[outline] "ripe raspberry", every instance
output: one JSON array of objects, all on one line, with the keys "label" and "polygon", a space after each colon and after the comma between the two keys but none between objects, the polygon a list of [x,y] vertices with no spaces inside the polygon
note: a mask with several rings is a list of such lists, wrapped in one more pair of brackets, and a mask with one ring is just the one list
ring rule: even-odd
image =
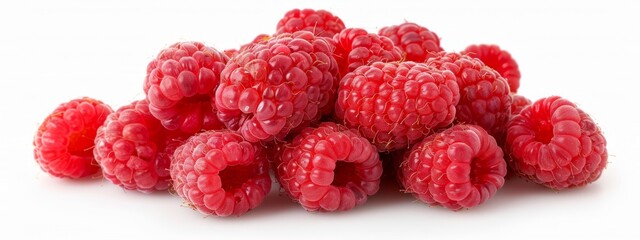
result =
[{"label": "ripe raspberry", "polygon": [[338,92],[338,98],[335,109],[336,117],[348,127],[358,129],[363,136],[371,141],[380,152],[391,151],[406,148],[420,140],[434,129],[451,124],[456,113],[455,106],[461,97],[454,75],[449,71],[442,71],[429,67],[425,64],[412,62],[390,63],[375,62],[370,65],[362,66],[347,75],[341,80]]},{"label": "ripe raspberry", "polygon": [[170,182],[169,168],[173,152],[186,137],[178,132],[166,130],[159,121],[150,114],[148,100],[140,100],[119,108],[116,112],[108,116],[103,125],[98,129],[95,141],[94,156],[102,168],[106,179],[128,190],[137,190],[143,192],[161,191],[169,188]]},{"label": "ripe raspberry", "polygon": [[402,58],[402,50],[394,45],[389,38],[372,33],[368,33],[366,30],[357,28],[349,28],[343,30],[332,38],[336,45],[335,57],[340,69],[340,76],[344,76],[358,67],[364,65],[379,61],[386,62],[400,61]]},{"label": "ripe raspberry", "polygon": [[521,112],[524,108],[530,105],[531,105],[532,101],[527,98],[521,95],[516,94],[512,94],[512,97],[513,101],[511,107],[511,114],[512,116],[517,114]]},{"label": "ripe raspberry", "polygon": [[452,210],[458,210],[462,208],[470,208],[481,204],[493,196],[504,184],[504,178],[507,172],[507,165],[503,157],[503,153],[493,137],[489,135],[482,127],[474,125],[456,125],[439,133],[431,135],[416,145],[405,154],[404,161],[400,164],[399,180],[408,193],[412,193],[420,200],[431,205],[441,205]]},{"label": "ripe raspberry", "polygon": [[378,34],[381,36],[386,36],[397,46],[402,50],[406,60],[418,62],[423,62],[430,57],[434,57],[439,52],[444,51],[440,44],[440,39],[435,33],[422,26],[415,23],[406,22],[399,25],[395,25],[381,28]]},{"label": "ripe raspberry", "polygon": [[478,59],[456,53],[440,53],[438,57],[431,58],[426,62],[431,66],[443,70],[450,70],[455,74],[460,91],[460,100],[456,108],[456,121],[462,123],[474,124],[479,125],[489,132],[499,143],[503,143],[506,130],[506,125],[509,119],[511,112],[512,99],[509,91],[509,87],[506,81],[499,73],[487,66]]},{"label": "ripe raspberry", "polygon": [[68,102],[60,104],[44,121],[39,127],[33,141],[34,149],[34,158],[41,168],[44,171],[55,177],[64,178],[76,179],[98,173],[100,169],[92,154],[93,142],[98,128],[112,111],[110,107],[102,102],[88,97],[78,98]]},{"label": "ripe raspberry", "polygon": [[225,126],[216,118],[216,109],[212,106],[214,88],[219,85],[219,75],[228,60],[228,56],[198,42],[180,42],[172,45],[168,48],[161,51],[155,59],[148,64],[147,74],[144,84],[144,91],[149,102],[149,108],[152,115],[161,121],[162,125],[169,130],[178,130],[190,134],[196,133],[202,130],[220,129]]},{"label": "ripe raspberry", "polygon": [[374,146],[356,132],[340,125],[326,121],[316,128],[306,128],[289,143],[285,145],[275,161],[278,181],[291,198],[297,201],[308,211],[346,211],[366,202],[368,196],[375,194],[378,190],[383,169],[379,156]]},{"label": "ripe raspberry", "polygon": [[294,132],[319,119],[321,115],[330,112],[334,104],[338,69],[335,60],[331,56],[334,48],[327,39],[314,36],[310,31],[299,31],[292,34],[284,34],[271,39],[264,44],[258,44],[232,58],[227,65],[221,75],[221,82],[215,94],[215,103],[218,110],[218,117],[229,129],[238,130],[249,142],[266,141],[273,139],[284,139],[290,132]]},{"label": "ripe raspberry", "polygon": [[214,130],[200,133],[190,138],[174,152],[170,173],[173,180],[173,186],[178,195],[183,198],[185,202],[202,213],[220,216],[241,215],[261,204],[271,187],[271,181],[269,173],[269,167],[266,153],[259,144],[246,142],[239,134],[226,130]]},{"label": "ripe raspberry", "polygon": [[472,45],[467,47],[463,52],[463,54],[467,54],[472,57],[478,58],[486,65],[494,69],[503,77],[507,80],[511,93],[516,93],[519,87],[521,75],[517,64],[508,51],[500,49],[500,47],[496,45],[488,45],[483,44],[479,45]]},{"label": "ripe raspberry", "polygon": [[557,190],[585,185],[598,179],[606,166],[608,157],[606,146],[606,141],[599,128],[589,116],[571,102],[556,95],[538,100],[511,119],[508,125],[507,138],[507,148],[511,153],[511,159],[510,164],[516,173],[544,186]]},{"label": "ripe raspberry", "polygon": [[286,13],[282,19],[280,19],[277,25],[276,36],[285,33],[293,33],[300,30],[309,31],[320,37],[332,37],[345,28],[343,21],[338,17],[333,15],[331,12],[324,10],[302,9],[292,9]]}]

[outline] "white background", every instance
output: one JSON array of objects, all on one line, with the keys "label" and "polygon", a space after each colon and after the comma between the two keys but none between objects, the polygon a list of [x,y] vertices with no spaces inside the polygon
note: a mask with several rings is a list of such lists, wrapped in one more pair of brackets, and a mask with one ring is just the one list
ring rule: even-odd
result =
[{"label": "white background", "polygon": [[[237,239],[241,238],[286,239],[342,238],[349,239],[387,239],[391,238],[434,239],[439,236],[458,237],[516,239],[546,236],[555,238],[606,237],[635,238],[639,236],[637,217],[640,213],[640,165],[637,84],[639,80],[640,48],[638,6],[611,1],[564,3],[553,1],[533,1],[527,4],[506,2],[444,1],[427,2],[371,3],[360,1],[281,1],[277,5],[271,1],[175,1],[121,1],[98,3],[83,1],[3,1],[0,5],[0,184],[0,238],[22,237],[80,239],[100,239],[114,237],[164,239],[195,236],[208,239]],[[600,180],[584,188],[555,192],[520,180],[510,181],[490,200],[477,208],[455,212],[438,207],[429,207],[386,186],[366,204],[349,212],[323,214],[309,213],[274,190],[260,207],[239,218],[205,217],[181,205],[181,199],[168,193],[144,194],[123,190],[102,179],[74,181],[52,178],[40,170],[33,159],[31,141],[39,124],[58,104],[82,96],[90,96],[105,101],[115,109],[133,100],[143,98],[142,85],[147,63],[163,48],[177,41],[201,41],[220,50],[239,46],[261,33],[273,33],[277,22],[286,11],[295,7],[324,8],[341,17],[348,27],[360,27],[376,32],[380,27],[410,21],[424,25],[439,35],[446,51],[459,51],[474,43],[495,43],[511,52],[520,65],[522,76],[520,93],[534,100],[548,95],[559,95],[574,101],[598,122],[608,141],[609,163]]]}]

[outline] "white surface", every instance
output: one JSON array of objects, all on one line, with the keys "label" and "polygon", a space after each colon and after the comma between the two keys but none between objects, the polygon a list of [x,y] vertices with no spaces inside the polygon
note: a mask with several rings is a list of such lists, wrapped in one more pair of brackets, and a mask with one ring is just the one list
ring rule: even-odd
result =
[{"label": "white surface", "polygon": [[[102,239],[114,237],[164,239],[196,236],[208,239],[273,238],[292,239],[336,238],[355,239],[387,239],[393,238],[427,239],[439,236],[457,237],[517,239],[544,236],[568,239],[578,237],[613,237],[638,238],[637,217],[640,213],[640,165],[637,88],[640,51],[638,6],[612,1],[596,4],[582,2],[559,4],[554,1],[538,1],[525,5],[495,2],[487,3],[438,1],[433,3],[369,3],[357,1],[286,2],[276,6],[265,1],[247,2],[242,1],[198,2],[140,1],[136,3],[122,0],[105,3],[87,3],[83,1],[3,1],[0,5],[0,190],[0,239],[27,238]],[[123,190],[104,180],[68,181],[50,177],[39,169],[32,157],[32,138],[41,120],[60,103],[81,96],[90,96],[104,101],[115,108],[142,97],[142,84],[147,64],[159,50],[177,41],[199,40],[220,49],[232,48],[251,40],[258,33],[272,33],[279,18],[288,10],[295,7],[325,8],[341,17],[348,27],[362,27],[371,31],[407,20],[425,25],[439,35],[446,50],[458,51],[472,43],[496,43],[511,52],[518,62],[523,76],[520,93],[533,99],[556,94],[576,102],[598,122],[608,141],[609,165],[599,181],[584,188],[555,192],[521,181],[511,181],[485,204],[474,209],[456,212],[415,202],[411,196],[399,194],[386,187],[365,205],[346,213],[312,214],[273,191],[259,208],[239,218],[207,218],[181,205],[181,198],[164,193],[147,195]]]}]

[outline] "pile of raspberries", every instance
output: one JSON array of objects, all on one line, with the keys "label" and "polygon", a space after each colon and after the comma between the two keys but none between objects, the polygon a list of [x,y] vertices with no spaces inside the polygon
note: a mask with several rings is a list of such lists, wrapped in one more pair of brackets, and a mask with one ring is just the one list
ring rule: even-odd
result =
[{"label": "pile of raspberries", "polygon": [[346,211],[363,204],[379,190],[383,174],[394,178],[405,193],[410,193],[426,204],[456,210],[478,206],[492,197],[504,184],[508,173],[555,190],[584,186],[598,179],[607,163],[606,140],[592,118],[572,102],[559,96],[550,96],[533,102],[517,93],[521,76],[517,64],[508,52],[495,45],[471,45],[461,52],[446,52],[440,45],[440,37],[425,27],[409,22],[381,28],[377,34],[358,28],[347,28],[341,19],[326,10],[293,9],[277,22],[275,34],[259,34],[253,41],[235,49],[220,51],[199,42],[178,42],[161,51],[147,66],[143,89],[146,96],[114,111],[107,104],[87,96],[60,104],[41,124],[33,141],[35,160],[44,171],[55,177],[76,179],[98,175],[125,189],[144,192],[171,191],[180,196],[187,205],[207,215],[239,216],[261,205],[275,181],[289,197],[308,211]]}]

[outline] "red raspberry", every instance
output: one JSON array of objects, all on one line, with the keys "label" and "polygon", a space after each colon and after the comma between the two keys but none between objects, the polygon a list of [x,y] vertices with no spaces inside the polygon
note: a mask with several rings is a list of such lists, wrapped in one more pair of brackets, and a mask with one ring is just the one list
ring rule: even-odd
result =
[{"label": "red raspberry", "polygon": [[238,130],[247,141],[254,142],[262,140],[267,141],[274,138],[282,139],[291,132],[296,131],[319,119],[323,113],[329,113],[334,105],[338,69],[335,60],[331,56],[334,47],[327,39],[315,36],[309,31],[299,31],[292,34],[284,34],[271,39],[264,44],[258,44],[232,58],[227,65],[221,75],[221,82],[215,94],[215,103],[218,110],[218,117],[229,129]]},{"label": "red raspberry", "polygon": [[402,50],[407,61],[423,62],[429,58],[437,55],[435,54],[444,50],[440,45],[440,39],[435,33],[422,26],[415,23],[406,22],[399,25],[395,25],[381,28],[378,34],[381,36],[386,36],[397,46]]},{"label": "red raspberry", "polygon": [[379,61],[386,62],[400,61],[402,58],[402,50],[394,45],[389,38],[372,33],[368,33],[366,30],[358,28],[349,28],[343,30],[332,38],[336,44],[335,57],[340,68],[340,76],[344,76],[358,67],[364,65]]},{"label": "red raspberry", "polygon": [[98,173],[100,169],[94,158],[92,150],[97,129],[102,125],[105,119],[112,111],[110,107],[102,102],[88,97],[84,97],[60,104],[44,121],[39,127],[37,132],[33,141],[34,149],[34,158],[41,168],[44,171],[55,177],[76,179]]},{"label": "red raspberry", "polygon": [[95,141],[94,156],[102,168],[104,176],[113,183],[129,190],[137,190],[143,192],[161,191],[169,188],[170,182],[169,168],[173,152],[186,137],[179,134],[175,131],[166,130],[159,121],[151,115],[147,100],[140,100],[119,108],[116,112],[108,116],[103,125],[98,129]]},{"label": "red raspberry", "polygon": [[332,37],[345,28],[343,21],[338,17],[333,15],[331,12],[324,10],[302,9],[292,9],[286,13],[282,19],[280,19],[277,25],[276,35],[279,35],[283,33],[293,33],[302,30],[311,32],[317,36],[324,37]]},{"label": "red raspberry", "polygon": [[185,202],[202,213],[220,216],[241,215],[261,204],[271,188],[271,181],[269,173],[269,167],[266,153],[259,144],[247,142],[239,134],[226,130],[214,130],[200,133],[190,138],[174,152],[170,173],[173,180],[173,186],[178,195],[183,198]]},{"label": "red raspberry", "polygon": [[161,121],[162,125],[169,130],[179,130],[185,133],[193,134],[202,130],[220,129],[225,126],[216,118],[216,109],[212,106],[214,88],[218,86],[220,73],[229,59],[226,55],[199,42],[179,42],[161,51],[155,59],[148,64],[147,73],[144,85],[144,91],[147,97],[151,114]]},{"label": "red raspberry", "polygon": [[517,64],[508,51],[500,49],[500,47],[496,45],[488,45],[483,44],[479,45],[472,45],[467,47],[463,52],[463,54],[467,54],[472,57],[478,58],[486,65],[494,69],[503,77],[507,80],[511,93],[516,93],[519,87],[521,75]]},{"label": "red raspberry", "polygon": [[456,113],[455,106],[461,97],[454,75],[449,71],[442,71],[429,67],[425,64],[412,62],[390,63],[375,62],[370,65],[362,66],[347,75],[341,80],[338,92],[338,98],[335,109],[336,117],[348,127],[358,129],[362,135],[371,141],[381,152],[390,151],[406,148],[420,140],[434,129],[451,124]]},{"label": "red raspberry", "polygon": [[431,58],[426,62],[431,66],[443,70],[450,70],[455,74],[460,90],[460,100],[456,108],[456,121],[462,123],[474,124],[479,125],[489,132],[500,143],[504,142],[504,137],[507,123],[511,113],[512,100],[507,82],[499,73],[487,66],[480,60],[469,56],[456,53],[446,53],[442,52],[438,57]]},{"label": "red raspberry", "polygon": [[511,119],[508,125],[507,138],[507,148],[511,154],[510,164],[516,173],[544,186],[557,190],[585,185],[598,179],[606,166],[608,157],[606,146],[606,141],[599,128],[589,116],[571,102],[556,95],[538,100]]},{"label": "red raspberry", "polygon": [[527,98],[521,95],[516,94],[512,94],[512,97],[513,101],[511,107],[511,112],[512,116],[517,114],[521,112],[524,108],[530,105],[531,105],[532,101]]},{"label": "red raspberry", "polygon": [[284,146],[276,161],[278,179],[283,189],[289,194],[291,198],[297,201],[308,211],[346,211],[366,202],[368,196],[375,194],[378,190],[383,169],[379,156],[374,146],[356,132],[340,125],[326,121],[316,128],[306,128],[289,143]]},{"label": "red raspberry", "polygon": [[503,157],[503,153],[493,137],[488,134],[482,127],[474,125],[455,125],[447,130],[431,135],[418,144],[414,145],[412,149],[405,154],[404,161],[400,164],[399,180],[408,193],[412,193],[420,200],[431,205],[440,205],[453,210],[458,210],[462,208],[470,208],[481,204],[493,196],[504,184],[504,178],[507,172],[507,165]]}]

